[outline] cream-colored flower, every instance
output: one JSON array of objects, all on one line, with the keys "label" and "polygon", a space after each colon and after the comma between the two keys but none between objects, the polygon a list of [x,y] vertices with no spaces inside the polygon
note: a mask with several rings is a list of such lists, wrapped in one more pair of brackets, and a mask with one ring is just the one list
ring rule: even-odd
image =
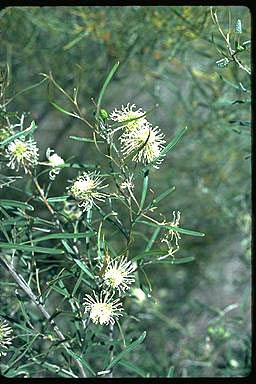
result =
[{"label": "cream-colored flower", "polygon": [[98,296],[93,290],[93,296],[86,294],[83,305],[85,306],[85,312],[89,312],[89,316],[93,323],[103,325],[114,324],[117,317],[122,316],[123,308],[119,298],[114,300],[113,299],[114,292],[111,296],[108,292],[103,292],[102,290]]},{"label": "cream-colored flower", "polygon": [[[102,275],[103,281],[103,286],[109,289],[117,290],[119,294],[120,294],[129,288],[129,285],[135,281],[135,277],[131,274],[134,272],[135,268],[129,260],[128,262],[126,257],[123,257],[119,260],[115,259],[110,261],[107,265],[104,272],[103,277]],[[100,267],[104,267],[101,264]]]},{"label": "cream-colored flower", "polygon": [[[180,234],[174,229],[170,229],[168,233],[169,238],[170,236],[170,241],[172,241],[174,237],[175,238],[175,242],[176,246],[178,246],[178,242],[181,238]],[[169,225],[174,227],[178,227],[180,223],[180,215],[181,215],[180,211],[177,211],[177,217],[176,218],[176,213],[174,210],[173,213],[173,221],[170,222]]]},{"label": "cream-colored flower", "polygon": [[[109,117],[114,121],[120,122],[120,123],[124,122],[124,125],[120,126],[123,127],[129,131],[140,128],[141,127],[146,126],[149,124],[146,118],[141,116],[145,115],[145,112],[140,108],[136,110],[133,109],[137,108],[135,104],[130,105],[130,103],[129,102],[125,108],[122,104],[121,110],[119,110],[115,109],[114,111],[110,113]],[[127,120],[131,120],[129,119],[137,119],[131,121],[127,122]]]},{"label": "cream-colored flower", "polygon": [[25,173],[28,173],[28,169],[33,167],[38,164],[38,156],[39,158],[38,149],[36,143],[31,137],[26,141],[24,136],[19,137],[21,138],[16,139],[8,145],[8,146],[5,150],[5,157],[10,160],[7,164],[7,166],[18,171],[21,164],[23,166]]},{"label": "cream-colored flower", "polygon": [[[166,243],[168,247],[168,251],[167,255],[164,256],[159,258],[159,260],[164,258],[168,256],[170,256],[174,257],[174,254],[179,250],[179,246],[178,242],[181,238],[180,234],[173,228],[167,231],[167,232],[162,239],[161,237],[161,242],[165,242]],[[173,221],[169,222],[164,222],[161,224],[168,225],[169,225],[173,227],[178,227],[180,222],[180,211],[177,211],[177,217],[175,211],[173,211]],[[172,243],[173,239],[175,240],[175,244],[176,248],[173,247]]]},{"label": "cream-colored flower", "polygon": [[[139,162],[143,162],[144,164],[148,164],[155,160],[159,156],[165,142],[165,140],[163,140],[164,136],[157,127],[153,128],[149,125],[142,127],[138,129],[134,129],[130,131],[126,131],[120,136],[121,146],[121,151],[126,157],[135,152],[134,156],[132,157],[132,161]],[[162,162],[163,158],[160,158],[154,166],[155,168],[159,168],[158,165]]]},{"label": "cream-colored flower", "polygon": [[0,356],[5,356],[7,353],[8,348],[11,344],[11,340],[14,338],[10,335],[13,331],[11,327],[9,326],[7,321],[5,320],[0,320]]},{"label": "cream-colored flower", "polygon": [[[52,150],[53,149],[48,148],[46,151],[46,156],[52,168],[49,173],[49,176],[51,180],[54,180],[57,174],[58,175],[60,173],[61,169],[59,166],[64,164],[65,163],[63,159]],[[52,155],[50,154],[53,153]]]},{"label": "cream-colored flower", "polygon": [[95,200],[104,201],[108,194],[97,191],[104,188],[109,185],[100,186],[104,180],[102,176],[101,176],[99,172],[94,171],[92,172],[83,172],[82,175],[78,176],[74,183],[73,183],[71,187],[67,187],[68,191],[78,202],[78,206],[85,211],[89,210],[93,205],[97,206]]}]

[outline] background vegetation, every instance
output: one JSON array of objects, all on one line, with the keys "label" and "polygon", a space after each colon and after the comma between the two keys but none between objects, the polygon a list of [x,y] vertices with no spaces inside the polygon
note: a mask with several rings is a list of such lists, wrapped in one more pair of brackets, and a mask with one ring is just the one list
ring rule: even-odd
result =
[{"label": "background vegetation", "polygon": [[[250,249],[251,216],[250,117],[250,76],[235,61],[221,67],[215,63],[225,57],[220,51],[227,52],[224,40],[214,23],[208,6],[95,6],[65,7],[11,7],[1,10],[1,40],[0,63],[3,69],[7,62],[11,71],[7,96],[17,95],[10,104],[13,111],[29,111],[39,127],[35,135],[43,161],[47,147],[53,148],[64,160],[76,155],[82,161],[90,161],[94,155],[91,144],[71,141],[69,135],[88,136],[88,130],[82,122],[59,112],[50,103],[46,82],[23,93],[17,93],[43,80],[42,74],[51,72],[58,83],[69,92],[79,85],[79,102],[88,120],[93,122],[95,107],[92,100],[97,98],[107,74],[116,62],[120,60],[120,66],[105,94],[102,107],[109,112],[130,102],[145,110],[160,105],[149,117],[171,140],[178,128],[188,125],[188,130],[179,143],[163,163],[160,170],[154,170],[151,176],[152,189],[157,194],[175,185],[175,192],[162,202],[161,211],[167,218],[175,210],[181,210],[181,226],[206,233],[206,238],[183,236],[179,253],[184,257],[195,256],[194,262],[165,267],[161,264],[147,267],[147,275],[152,286],[151,299],[130,303],[130,310],[136,319],[123,323],[123,331],[136,338],[147,329],[147,337],[140,346],[129,354],[129,362],[140,368],[136,373],[128,364],[115,366],[114,377],[192,377],[245,376],[250,372],[251,346],[251,272]],[[230,21],[232,42],[238,37],[234,29],[238,18],[242,24],[241,43],[250,40],[251,26],[250,10],[245,7],[216,7],[221,28],[227,33]],[[22,316],[13,283],[8,275],[0,270],[1,282],[0,313],[16,319]],[[46,366],[35,365],[24,369],[18,368],[29,362],[29,351],[15,365],[16,375],[38,377],[55,376]],[[66,179],[75,176],[75,170],[64,169],[51,189],[51,196],[62,195]],[[26,202],[26,196],[12,186],[0,191],[2,197]],[[71,106],[54,87],[50,87],[50,96],[71,111]],[[248,45],[238,56],[249,69],[251,63]],[[37,215],[47,218],[48,214],[42,206],[38,206]],[[22,344],[18,337],[13,343],[17,347]],[[150,231],[140,235],[150,239]],[[135,245],[140,251],[140,236]],[[100,350],[96,344],[95,353]]]}]

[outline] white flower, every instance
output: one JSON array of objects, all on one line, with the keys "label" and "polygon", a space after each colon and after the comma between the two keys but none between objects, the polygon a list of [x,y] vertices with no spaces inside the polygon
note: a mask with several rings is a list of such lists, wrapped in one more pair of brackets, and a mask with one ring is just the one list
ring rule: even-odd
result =
[{"label": "white flower", "polygon": [[[172,241],[174,236],[175,239],[175,243],[177,247],[178,245],[178,240],[181,239],[180,235],[176,230],[172,229],[170,229],[168,233],[168,234],[170,237],[170,241]],[[178,227],[180,222],[180,211],[177,211],[177,217],[176,218],[176,213],[174,210],[173,213],[173,221],[169,223],[169,225],[174,227]]]},{"label": "white flower", "polygon": [[[144,164],[148,164],[155,160],[159,156],[165,142],[163,139],[164,136],[157,127],[153,128],[149,125],[130,131],[125,131],[120,137],[121,144],[122,146],[121,150],[126,157],[135,152],[136,152],[132,158],[132,161],[139,162],[143,162]],[[159,159],[153,167],[158,168],[157,164],[160,164],[163,159]]]},{"label": "white flower", "polygon": [[112,301],[114,294],[110,295],[109,292],[103,293],[102,290],[99,296],[93,290],[93,297],[86,293],[83,305],[85,305],[85,312],[89,312],[89,316],[93,323],[103,325],[108,325],[109,323],[113,325],[115,323],[115,319],[122,315],[123,308],[119,298]]},{"label": "white flower", "polygon": [[100,186],[104,179],[100,176],[99,172],[94,171],[92,172],[83,172],[83,174],[77,177],[77,178],[71,187],[67,187],[70,193],[75,199],[79,201],[78,206],[83,209],[83,211],[89,210],[93,205],[97,206],[94,200],[104,201],[108,194],[97,191],[106,187],[109,185]]},{"label": "white flower", "polygon": [[[161,238],[161,242],[165,242],[166,243],[168,247],[168,251],[167,255],[164,256],[159,258],[159,260],[168,256],[170,256],[174,257],[174,253],[178,251],[179,250],[179,246],[178,242],[181,238],[180,234],[174,229],[169,229],[162,239]],[[180,222],[180,211],[177,211],[177,217],[175,211],[173,211],[173,221],[169,222],[164,222],[161,224],[168,225],[169,225],[173,227],[178,227]],[[175,249],[172,245],[173,238],[175,241],[176,248]]]},{"label": "white flower", "polygon": [[[121,260],[111,260],[107,265],[102,276],[103,280],[103,285],[108,288],[113,290],[117,289],[120,295],[123,290],[123,292],[128,289],[130,284],[134,282],[135,280],[132,274],[134,272],[135,268],[129,260],[128,262],[126,256],[119,259]],[[101,268],[105,266],[100,265]]]},{"label": "white flower", "polygon": [[[109,117],[114,121],[120,122],[124,122],[131,119],[137,118],[141,116],[145,115],[145,112],[140,108],[136,110],[132,110],[137,107],[134,103],[131,106],[129,102],[125,108],[122,104],[122,106],[121,110],[119,110],[115,109],[114,111],[110,113]],[[146,118],[145,117],[141,117],[141,118],[124,123],[125,124],[120,127],[123,127],[130,131],[144,126],[149,124]]]},{"label": "white flower", "polygon": [[6,351],[11,343],[11,341],[13,338],[14,337],[10,336],[13,331],[11,327],[9,327],[8,322],[5,320],[0,320],[0,355],[4,356],[8,353]]},{"label": "white flower", "polygon": [[59,168],[59,166],[64,164],[65,163],[63,159],[58,155],[55,153],[51,155],[52,151],[53,152],[55,151],[49,148],[48,148],[46,152],[46,156],[52,168],[49,173],[49,176],[51,180],[54,180],[57,174],[58,175],[60,172],[61,168]]},{"label": "white flower", "polygon": [[7,166],[13,169],[19,170],[20,165],[22,165],[26,173],[28,173],[28,169],[37,165],[38,163],[38,156],[39,158],[38,149],[36,143],[31,137],[26,141],[23,135],[22,137],[11,142],[5,150],[5,157],[9,159]]}]

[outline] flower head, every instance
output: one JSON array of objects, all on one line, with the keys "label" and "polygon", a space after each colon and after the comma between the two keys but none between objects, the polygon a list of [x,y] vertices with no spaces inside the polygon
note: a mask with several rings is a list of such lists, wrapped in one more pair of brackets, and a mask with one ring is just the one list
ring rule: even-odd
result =
[{"label": "flower head", "polygon": [[146,118],[144,117],[138,118],[141,116],[145,115],[145,112],[140,108],[136,110],[132,110],[136,108],[135,104],[130,105],[130,103],[129,102],[125,108],[122,104],[122,107],[120,111],[116,109],[109,115],[112,120],[114,121],[121,122],[119,123],[124,122],[131,119],[137,119],[124,123],[125,124],[121,127],[125,127],[126,130],[131,131],[131,130],[140,128],[149,124]]},{"label": "flower head", "polygon": [[[139,162],[143,162],[144,164],[148,164],[155,160],[159,156],[165,142],[163,139],[164,136],[157,127],[153,128],[149,125],[130,131],[126,131],[121,135],[120,139],[122,147],[121,150],[126,157],[135,152],[136,152],[131,161]],[[158,164],[164,159],[160,159],[153,167],[158,168],[157,164]]]},{"label": "flower head", "polygon": [[108,325],[109,323],[113,325],[115,323],[115,319],[122,315],[123,307],[122,309],[122,304],[119,299],[112,300],[114,294],[110,295],[109,292],[103,293],[103,291],[98,295],[93,290],[93,296],[86,294],[83,305],[85,305],[85,312],[89,312],[89,316],[92,321],[96,324],[100,323],[100,325]]},{"label": "flower head", "polygon": [[27,141],[23,135],[21,138],[15,140],[9,144],[5,151],[5,157],[9,159],[7,166],[13,169],[19,170],[20,165],[22,165],[26,173],[28,173],[28,169],[37,165],[38,161],[39,154],[38,153],[38,149],[35,141],[30,137]]},{"label": "flower head", "polygon": [[5,320],[0,320],[0,355],[4,356],[8,353],[6,351],[11,343],[11,341],[13,338],[14,337],[10,336],[13,331],[11,327],[9,327],[8,322]]},{"label": "flower head", "polygon": [[129,260],[128,263],[126,257],[123,257],[119,260],[111,260],[107,265],[102,276],[103,280],[103,285],[109,289],[113,289],[113,290],[117,289],[119,294],[123,291],[123,292],[128,289],[130,284],[134,282],[135,280],[132,274],[134,272],[135,268]]},{"label": "flower head", "polygon": [[97,191],[106,187],[109,185],[100,186],[104,179],[100,176],[99,172],[94,171],[92,172],[83,172],[82,175],[78,176],[74,183],[73,183],[71,187],[67,187],[70,194],[78,201],[79,201],[78,206],[83,208],[83,211],[89,210],[93,205],[96,205],[95,200],[104,201],[108,195],[105,193]]},{"label": "flower head", "polygon": [[[54,180],[57,174],[58,175],[60,172],[61,168],[57,167],[64,164],[65,163],[63,159],[55,153],[53,153],[55,151],[49,148],[48,148],[46,152],[46,156],[52,168],[49,173],[49,176],[51,180]],[[53,154],[51,155],[52,152]]]}]

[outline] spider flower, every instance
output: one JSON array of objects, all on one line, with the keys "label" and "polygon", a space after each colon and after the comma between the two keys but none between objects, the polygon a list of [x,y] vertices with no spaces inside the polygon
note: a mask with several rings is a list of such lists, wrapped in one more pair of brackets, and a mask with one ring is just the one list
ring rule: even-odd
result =
[{"label": "spider flower", "polygon": [[[153,128],[149,125],[130,131],[126,131],[120,136],[121,148],[122,153],[127,157],[128,156],[135,152],[134,156],[132,157],[132,161],[148,164],[155,160],[159,156],[165,142],[163,133],[161,133],[157,126]],[[164,159],[159,159],[154,166],[155,168],[159,168],[158,166],[162,161]]]},{"label": "spider flower", "polygon": [[28,173],[29,168],[32,168],[38,164],[38,156],[39,158],[38,149],[36,143],[31,137],[26,141],[24,136],[19,137],[21,138],[16,139],[8,145],[5,151],[5,157],[10,160],[6,165],[12,169],[19,170],[21,164],[24,169],[25,173]]},{"label": "spider flower", "polygon": [[122,315],[123,308],[119,298],[114,300],[113,299],[114,292],[111,296],[108,292],[102,292],[98,295],[93,290],[93,296],[86,294],[83,305],[85,306],[85,312],[89,312],[89,316],[93,323],[102,325],[106,325],[110,324],[114,325],[115,321],[118,317]]},{"label": "spider flower", "polygon": [[[126,130],[131,131],[134,129],[137,129],[148,125],[149,123],[145,117],[144,118],[145,112],[140,108],[136,110],[135,111],[136,105],[134,104],[130,105],[130,103],[129,102],[125,108],[122,104],[121,110],[116,109],[110,113],[109,117],[114,121],[121,123],[124,122],[124,125],[120,126],[125,128]],[[129,119],[135,119],[137,120],[132,120],[127,122],[127,120],[131,120]]]},{"label": "spider flower", "polygon": [[103,285],[108,289],[118,290],[119,295],[130,287],[128,286],[135,281],[134,276],[131,274],[134,272],[135,268],[130,261],[127,261],[126,257],[123,257],[119,260],[111,260],[107,265],[102,276],[103,280]]},{"label": "spider flower", "polygon": [[73,196],[78,202],[78,206],[84,210],[82,211],[86,211],[92,208],[93,205],[97,206],[95,200],[104,201],[108,194],[103,192],[99,192],[99,190],[104,188],[109,185],[101,185],[104,179],[102,177],[98,172],[94,171],[92,172],[84,172],[80,175],[77,178],[70,187],[67,187],[69,194]]}]

